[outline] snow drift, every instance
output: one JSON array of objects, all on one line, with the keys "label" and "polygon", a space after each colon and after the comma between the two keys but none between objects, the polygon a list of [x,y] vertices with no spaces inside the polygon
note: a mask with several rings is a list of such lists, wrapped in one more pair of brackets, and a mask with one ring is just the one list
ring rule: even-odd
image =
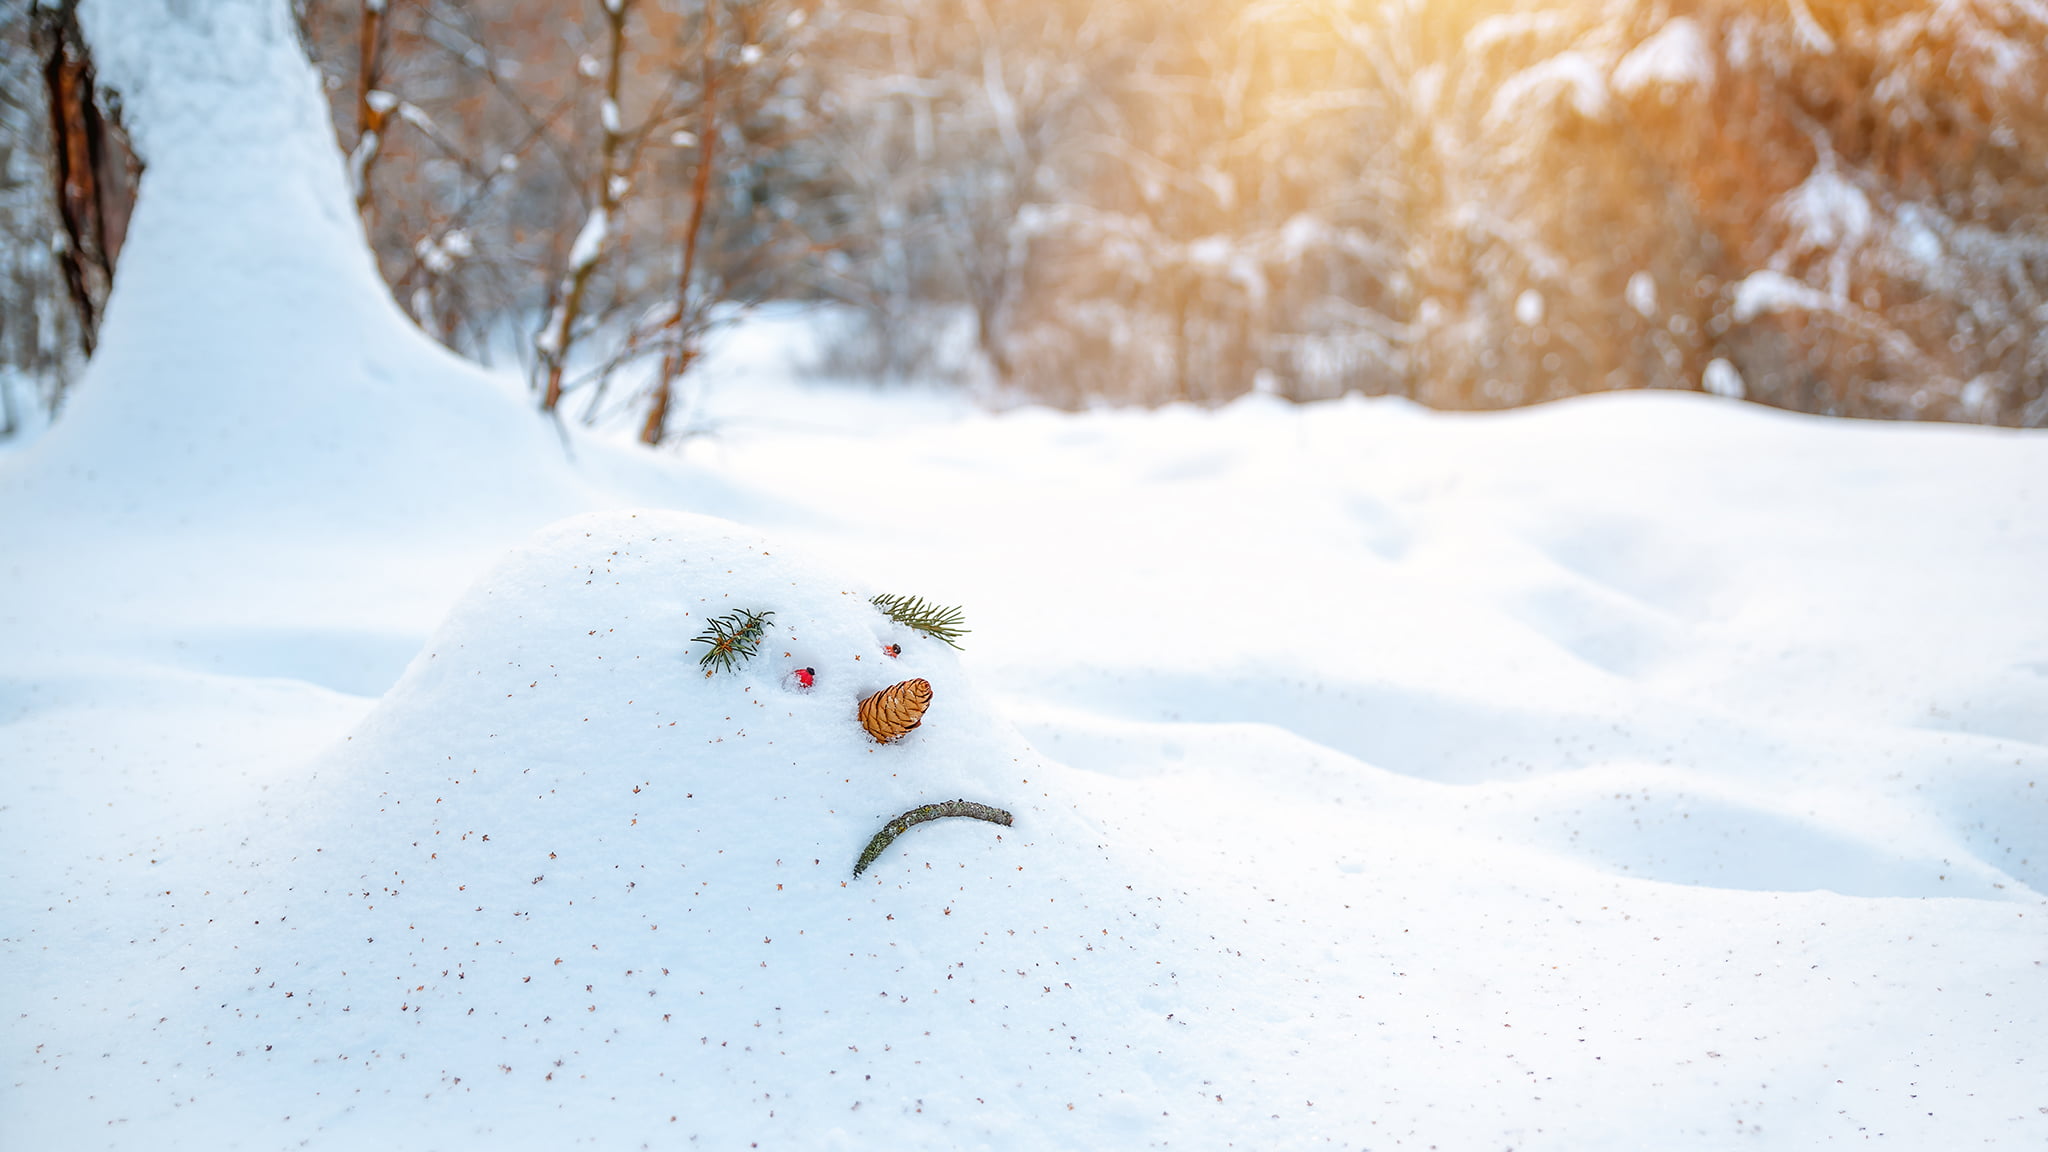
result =
[{"label": "snow drift", "polygon": [[[1204,980],[1180,894],[1073,805],[1068,774],[1040,760],[974,689],[948,647],[890,620],[868,602],[873,590],[727,523],[674,513],[624,512],[581,517],[546,531],[472,588],[395,687],[315,773],[304,797],[274,800],[233,854],[252,880],[191,874],[207,895],[175,900],[180,1058],[229,1088],[189,1100],[168,1131],[194,1138],[249,1114],[319,1112],[353,1144],[374,1135],[568,1145],[603,1111],[609,1140],[809,1141],[833,1132],[857,1145],[966,1143],[1021,1147],[1091,1143],[1110,1106],[1131,1122],[1209,1079],[1239,1087],[1232,1073],[1195,1074],[1176,1034],[1211,1005],[1257,1001]],[[1012,810],[1015,827],[945,820],[905,834],[857,881],[849,875],[863,844],[889,818],[920,804],[963,797]],[[912,675],[930,681],[936,698],[920,729],[886,746],[872,741],[854,718],[859,698]],[[690,637],[734,607],[774,612],[762,653],[740,669],[705,675]],[[426,1101],[393,1114],[378,1101]],[[238,1087],[263,1083],[262,1105]]]},{"label": "snow drift", "polygon": [[[574,461],[522,403],[412,333],[374,284],[282,5],[221,3],[86,9],[152,163],[99,360],[64,425],[0,466],[0,861],[0,1019],[7,1020],[0,1137],[20,1147],[716,1146],[1808,1146],[1829,1139],[2039,1143],[2048,782],[2039,437],[1798,419],[1694,396],[1615,396],[1478,419],[1432,415],[1395,401],[909,420],[901,397],[827,392],[757,375],[704,471],[579,449]],[[965,601],[976,627],[968,657],[894,630],[866,602],[879,590]],[[775,611],[768,649],[742,672],[703,677],[692,642],[708,613]],[[856,882],[851,862],[881,822],[915,803],[962,797],[1010,809],[1013,827],[947,820],[913,830]],[[886,748],[865,741],[852,702],[909,675],[936,687],[923,728]],[[752,508],[777,536],[667,512],[605,512],[530,535],[543,522],[623,502]]]}]

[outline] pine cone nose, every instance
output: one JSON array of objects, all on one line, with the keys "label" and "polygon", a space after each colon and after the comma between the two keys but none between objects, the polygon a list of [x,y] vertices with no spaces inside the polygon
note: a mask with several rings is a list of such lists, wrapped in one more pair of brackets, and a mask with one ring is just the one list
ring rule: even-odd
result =
[{"label": "pine cone nose", "polygon": [[878,744],[895,740],[920,725],[922,716],[931,703],[933,693],[929,681],[919,678],[900,682],[859,701],[858,716],[863,727]]}]

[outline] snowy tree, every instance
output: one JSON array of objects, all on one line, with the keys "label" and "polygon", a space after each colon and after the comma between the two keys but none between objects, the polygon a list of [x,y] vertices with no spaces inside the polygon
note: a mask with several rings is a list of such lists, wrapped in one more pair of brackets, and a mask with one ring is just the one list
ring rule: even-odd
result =
[{"label": "snowy tree", "polygon": [[2033,5],[1970,0],[1934,8],[1872,4],[1791,10],[1791,19],[1770,22],[1738,9],[1710,9],[1726,83],[1702,176],[1731,191],[1744,219],[1726,220],[1727,203],[1700,196],[1737,252],[1739,277],[1725,296],[1728,355],[1761,398],[1801,409],[1861,415],[1955,419],[2042,425],[2048,418],[2048,140],[2048,13]]},{"label": "snowy tree", "polygon": [[1085,136],[1097,126],[1090,104],[1116,57],[1122,8],[1063,4],[992,6],[980,0],[897,0],[841,14],[820,141],[842,181],[833,195],[831,256],[819,287],[857,306],[863,322],[851,339],[865,345],[854,356],[885,372],[921,368],[932,351],[937,328],[932,310],[957,305],[968,314],[979,356],[999,380],[1013,375],[1012,321],[1030,245],[1019,229],[1035,206],[1063,201]]},{"label": "snowy tree", "polygon": [[1859,5],[1761,10],[1743,4],[1645,5],[1631,2],[1499,12],[1472,20],[1442,13],[1384,32],[1412,52],[1388,73],[1414,94],[1403,122],[1427,125],[1421,147],[1404,151],[1418,297],[1412,377],[1417,397],[1444,406],[1499,406],[1618,386],[1704,388],[1713,362],[1718,380],[1745,379],[1749,398],[1814,412],[2040,423],[2043,250],[2043,77],[2048,71],[2039,10],[1989,1],[1942,7]]},{"label": "snowy tree", "polygon": [[1338,21],[1324,8],[1280,3],[1239,10],[1140,12],[1122,34],[1129,53],[1105,71],[1097,118],[1060,149],[1075,155],[1064,196],[1021,215],[1014,233],[1027,258],[1011,341],[1026,386],[1070,404],[1098,396],[1124,400],[1220,402],[1257,386],[1299,397],[1402,390],[1407,283],[1400,265],[1400,190],[1383,143],[1391,133],[1391,103],[1367,56],[1332,34]]},{"label": "snowy tree", "polygon": [[[1734,0],[1586,0],[1540,7],[1378,0],[1000,5],[984,0],[588,0],[565,9],[533,0],[299,0],[293,10],[323,72],[355,202],[386,282],[422,329],[465,354],[524,358],[542,405],[661,441],[691,427],[687,381],[711,331],[762,299],[838,299],[858,314],[841,366],[886,375],[927,369],[963,331],[995,382],[1052,403],[1222,401],[1255,389],[1295,399],[1397,392],[1440,407],[1500,407],[1622,387],[1713,390],[1807,412],[2043,425],[2048,404],[2048,15],[2024,0],[1962,0],[1935,7],[1885,0],[1759,7]],[[105,296],[90,230],[60,253],[14,244],[4,356],[48,380],[55,328]],[[9,146],[4,226],[38,236],[32,183],[53,181],[33,107],[9,84],[0,119]]]},{"label": "snowy tree", "polygon": [[[508,347],[529,360],[537,397],[551,411],[572,394],[583,419],[615,418],[639,407],[644,438],[661,439],[676,378],[692,363],[708,329],[792,280],[779,272],[808,239],[792,218],[790,149],[804,134],[812,87],[799,65],[813,25],[802,4],[590,0],[565,24],[558,6],[527,0],[440,0],[404,5],[315,0],[306,9],[307,36],[324,65],[382,268],[415,318],[438,338],[480,357]],[[609,386],[621,371],[646,370],[652,381],[619,392]]]}]

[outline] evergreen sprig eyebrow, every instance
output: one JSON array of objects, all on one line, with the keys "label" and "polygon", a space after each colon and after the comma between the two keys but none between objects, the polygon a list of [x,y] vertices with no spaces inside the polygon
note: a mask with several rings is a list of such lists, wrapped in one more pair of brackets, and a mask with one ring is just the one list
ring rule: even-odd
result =
[{"label": "evergreen sprig eyebrow", "polygon": [[872,597],[870,602],[892,620],[944,642],[957,649],[962,648],[957,639],[970,633],[964,626],[963,608],[929,603],[918,597],[883,594]]},{"label": "evergreen sprig eyebrow", "polygon": [[775,613],[741,610],[711,618],[705,631],[693,638],[692,643],[706,643],[710,647],[700,659],[700,666],[705,668],[707,677],[719,670],[731,671],[757,655],[759,644]]}]

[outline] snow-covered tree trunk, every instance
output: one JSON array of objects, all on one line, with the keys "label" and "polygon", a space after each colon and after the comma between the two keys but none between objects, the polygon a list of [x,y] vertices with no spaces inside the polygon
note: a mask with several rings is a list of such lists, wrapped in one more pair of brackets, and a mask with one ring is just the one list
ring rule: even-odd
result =
[{"label": "snow-covered tree trunk", "polygon": [[627,0],[605,0],[604,9],[608,36],[600,120],[599,149],[591,207],[572,243],[555,303],[535,343],[538,352],[543,411],[554,412],[565,390],[564,373],[583,319],[584,303],[592,278],[606,254],[630,177],[621,170],[621,146],[625,138],[620,102],[628,10]]},{"label": "snow-covered tree trunk", "polygon": [[[371,261],[351,201],[318,79],[300,50],[284,0],[212,0],[204,5],[165,0],[88,0],[79,11],[106,85],[121,95],[138,150],[148,164],[129,238],[133,262],[110,310],[106,355],[125,356],[120,324],[187,333],[184,354],[241,358],[270,342],[243,339],[269,321],[301,340],[322,344],[338,318],[395,311]],[[150,316],[118,316],[125,297]]]},{"label": "snow-covered tree trunk", "polygon": [[286,0],[87,0],[78,13],[104,84],[119,94],[137,150],[147,164],[93,359],[62,421],[36,446],[97,477],[111,511],[125,515],[172,506],[194,519],[227,519],[288,497],[308,516],[329,517],[337,527],[406,524],[410,493],[441,487],[450,474],[482,501],[555,503],[534,487],[535,465],[504,444],[527,444],[535,461],[558,453],[546,428],[506,400],[501,388],[427,339],[397,308],[371,260],[318,77],[304,54]]},{"label": "snow-covered tree trunk", "polygon": [[71,298],[82,352],[91,356],[131,210],[135,171],[119,122],[102,108],[94,66],[76,19],[76,0],[33,10],[34,48],[42,69],[51,141],[49,160],[62,233],[54,247]]}]

